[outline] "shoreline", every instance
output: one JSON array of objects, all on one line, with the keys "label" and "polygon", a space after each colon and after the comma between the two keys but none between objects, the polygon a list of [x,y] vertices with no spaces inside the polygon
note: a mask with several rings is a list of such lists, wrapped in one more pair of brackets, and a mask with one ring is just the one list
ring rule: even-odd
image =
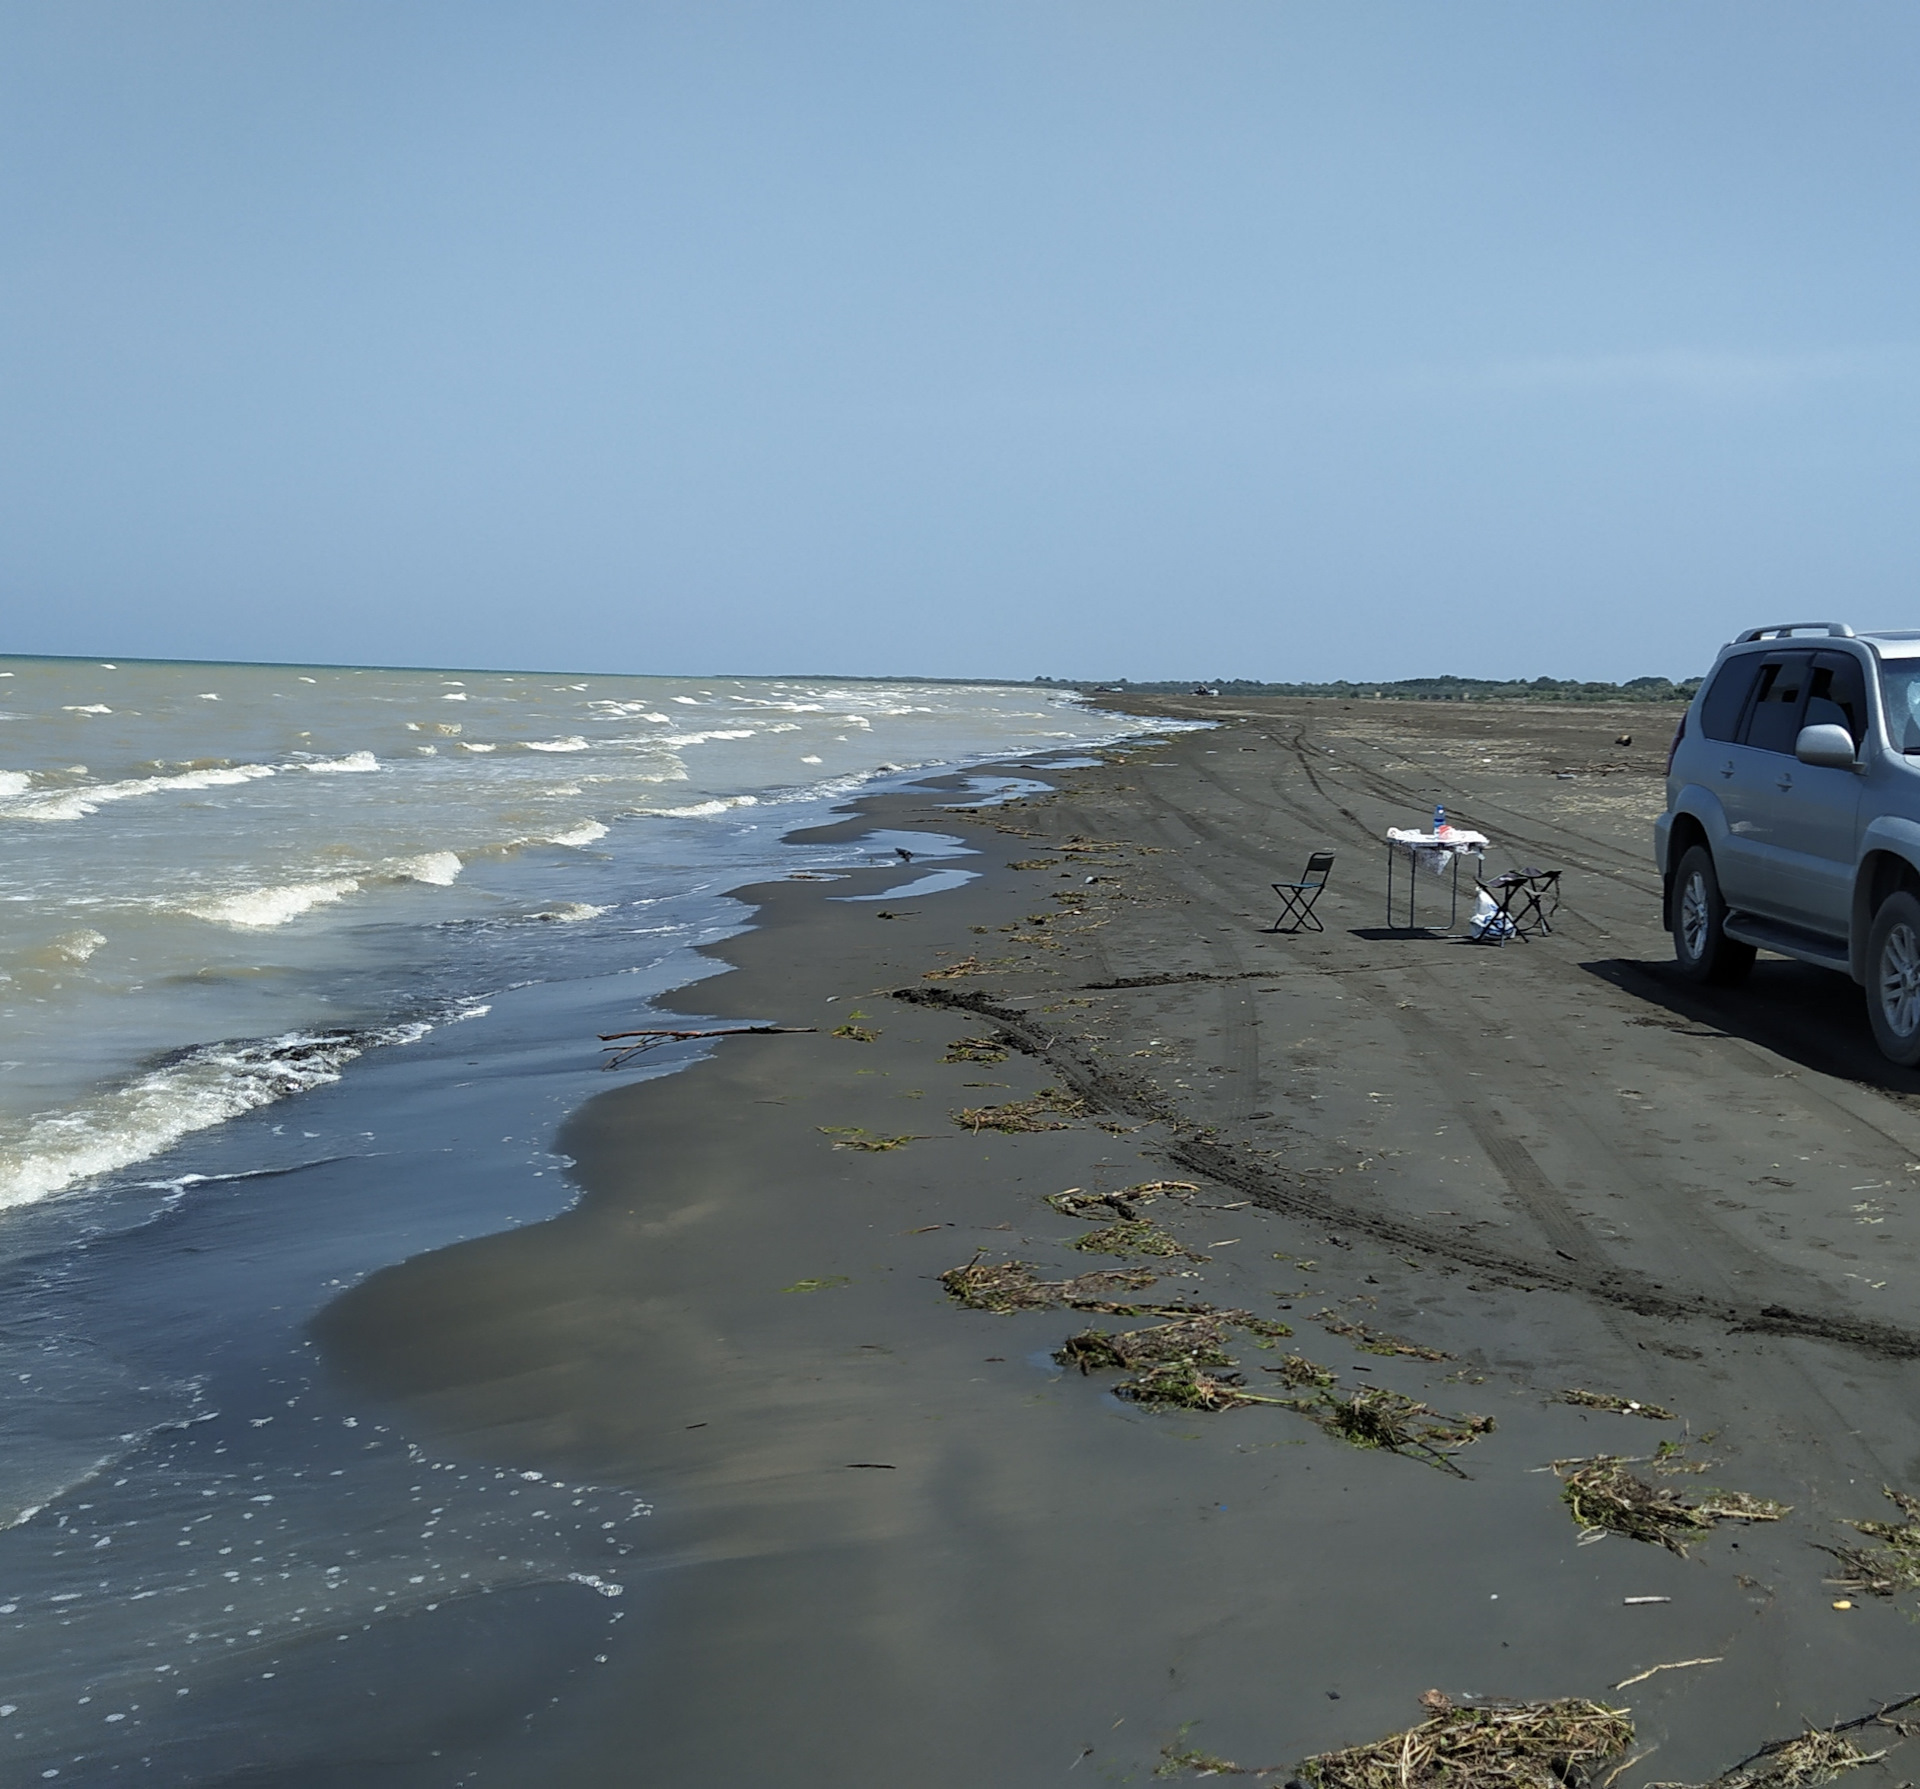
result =
[{"label": "shoreline", "polygon": [[[1605,760],[1611,717],[1583,709],[1553,738],[1538,716],[1357,714],[1340,704],[1155,704],[1222,729],[1109,752],[1107,769],[1054,773],[1062,793],[967,815],[906,794],[859,799],[835,829],[960,831],[983,850],[981,880],[887,919],[850,884],[751,888],[753,929],[706,950],[733,972],[698,984],[701,1013],[822,1029],[725,1043],[692,1073],[599,1095],[562,1132],[582,1198],[561,1218],[411,1260],[344,1296],[315,1325],[330,1372],[460,1458],[538,1457],[553,1471],[632,1487],[655,1505],[634,1614],[603,1667],[574,1673],[548,1721],[448,1742],[449,1781],[619,1781],[636,1757],[669,1781],[1043,1783],[1076,1765],[1141,1780],[1182,1733],[1207,1752],[1264,1764],[1377,1737],[1418,1719],[1417,1694],[1596,1695],[1651,1664],[1716,1655],[1729,1663],[1653,1677],[1631,1699],[1659,1776],[1704,1779],[1807,1715],[1843,1719],[1911,1689],[1920,1650],[1890,1605],[1834,1612],[1812,1542],[1837,1543],[1920,1454],[1903,1364],[1868,1346],[1726,1329],[1727,1310],[1774,1304],[1910,1330],[1912,1240],[1826,1196],[1920,1157],[1914,1094],[1872,1071],[1841,994],[1787,963],[1762,969],[1800,1005],[1729,997],[1703,1025],[1699,997],[1667,983],[1636,813],[1658,768],[1555,768]],[[982,1250],[1053,1276],[1145,1264],[1165,1297],[1257,1312],[1340,1378],[1498,1421],[1447,1472],[1341,1443],[1291,1411],[1155,1412],[1052,1360],[1079,1314],[960,1310],[936,1277]],[[1370,836],[1426,798],[1434,777],[1482,829],[1575,866],[1557,934],[1499,950],[1378,935]],[[1712,1482],[1796,1506],[1786,1521],[1716,1531],[1685,1560],[1618,1536],[1584,1547],[1541,1464],[1715,1432]],[[1046,1195],[1165,1179],[1172,1163],[1199,1190],[1149,1210],[1193,1260],[1089,1255]],[[1011,1135],[960,1128],[951,1113],[1060,1086],[1076,1062],[1146,1091],[1131,1105],[1081,1077],[1095,1107],[1060,1130]],[[1264,936],[1260,892],[1323,841],[1342,849],[1322,936]],[[1820,1159],[1818,1208],[1780,1173],[1774,1134],[1728,1137],[1727,1114],[1791,1100]],[[1567,1386],[1669,1406],[1688,1422],[1660,1426],[1555,1401]],[[958,1036],[1024,1033],[1003,1063],[943,1061]],[[1674,1292],[1672,1310],[1589,1296],[1606,1276]],[[898,987],[984,995],[985,1015],[892,999]],[[1354,1340],[1355,1323],[1448,1358],[1381,1354]],[[1874,1248],[1878,1295],[1851,1288],[1853,1244]],[[1232,1350],[1249,1382],[1275,1357],[1241,1341]],[[1261,1178],[1296,1189],[1291,1205],[1249,1198]],[[828,1020],[881,1032],[874,1043],[831,1037]],[[901,1147],[848,1150],[846,1125]]]}]

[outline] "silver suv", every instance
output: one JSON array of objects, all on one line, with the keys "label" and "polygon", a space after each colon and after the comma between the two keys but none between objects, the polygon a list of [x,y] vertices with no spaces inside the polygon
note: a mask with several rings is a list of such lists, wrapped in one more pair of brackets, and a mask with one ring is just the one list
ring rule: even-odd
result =
[{"label": "silver suv", "polygon": [[1698,982],[1728,984],[1744,978],[1760,948],[1848,974],[1866,989],[1871,1026],[1882,1053],[1903,1067],[1920,1063],[1920,633],[1856,634],[1844,624],[1824,622],[1751,629],[1723,650],[1680,724],[1668,762],[1667,810],[1655,824],[1655,851],[1663,878],[1665,919],[1681,971]]}]

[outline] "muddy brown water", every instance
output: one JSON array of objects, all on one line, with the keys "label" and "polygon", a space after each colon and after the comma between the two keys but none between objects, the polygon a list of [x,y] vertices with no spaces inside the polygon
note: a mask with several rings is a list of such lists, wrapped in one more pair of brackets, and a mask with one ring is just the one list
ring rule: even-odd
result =
[{"label": "muddy brown water", "polygon": [[[1920,1080],[1880,1063],[1847,983],[1764,957],[1747,988],[1703,994],[1672,978],[1649,847],[1671,714],[1650,709],[1200,701],[1161,705],[1221,723],[1056,779],[1060,794],[963,816],[918,797],[867,803],[846,825],[966,831],[981,880],[878,915],[885,875],[763,888],[757,929],[714,950],[738,972],[699,987],[701,1013],[821,1028],[815,1035],[732,1039],[697,1069],[593,1100],[562,1136],[586,1195],[565,1217],[389,1269],[331,1307],[317,1332],[330,1371],[454,1455],[518,1460],[644,1493],[658,1511],[617,1643],[530,1720],[439,1736],[439,1757],[380,1761],[389,1781],[953,1786],[1146,1779],[1169,1742],[1263,1766],[1374,1738],[1419,1719],[1418,1695],[1595,1696],[1631,1707],[1647,1757],[1620,1781],[1703,1780],[1768,1740],[1920,1689],[1920,1638],[1900,1603],[1834,1610],[1824,1553],[1847,1517],[1880,1517],[1882,1483],[1918,1489]],[[1285,1410],[1156,1413],[1112,1397],[1113,1376],[1062,1371],[1051,1354],[1085,1315],[960,1310],[936,1277],[982,1250],[1059,1278],[1100,1265],[1045,1196],[1173,1177],[1199,1189],[1151,1212],[1204,1262],[1163,1261],[1153,1294],[1282,1316],[1346,1389],[1372,1383],[1499,1423],[1446,1476],[1411,1458],[1353,1449]],[[1384,931],[1384,828],[1422,823],[1436,801],[1496,841],[1489,860],[1566,870],[1554,934],[1496,948]],[[1685,1559],[1617,1536],[1582,1545],[1547,1463],[1692,1437],[1710,1484],[1792,1504],[1778,1525],[1720,1528]],[[962,1130],[950,1114],[1056,1085],[1091,1105],[1067,1130],[1014,1136]],[[1272,935],[1268,889],[1322,846],[1339,853],[1317,934]],[[1447,1352],[1444,1363],[1375,1355],[1313,1321],[1319,1310]],[[1553,1401],[1568,1386],[1660,1403],[1684,1420],[1659,1424]],[[942,1060],[954,1038],[1002,1029],[1016,1047],[1003,1064]],[[915,1139],[887,1152],[837,1149],[829,1125]],[[1275,1357],[1247,1340],[1233,1350],[1256,1391]],[[1622,1690],[1610,1687],[1655,1665],[1706,1658]],[[842,1021],[879,1031],[871,1045],[829,1035]]]}]

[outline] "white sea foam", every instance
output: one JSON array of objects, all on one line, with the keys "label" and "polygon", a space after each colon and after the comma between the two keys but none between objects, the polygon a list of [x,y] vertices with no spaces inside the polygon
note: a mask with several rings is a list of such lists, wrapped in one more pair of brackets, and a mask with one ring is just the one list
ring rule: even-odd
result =
[{"label": "white sea foam", "polygon": [[335,759],[323,759],[305,763],[302,768],[313,774],[351,774],[377,772],[381,767],[375,755],[369,751],[361,750]]},{"label": "white sea foam", "polygon": [[549,923],[579,923],[613,910],[611,905],[596,905],[587,903],[571,902],[560,904],[550,909],[543,910],[530,915],[532,919]]},{"label": "white sea foam", "polygon": [[695,818],[714,817],[740,808],[758,805],[759,798],[751,795],[738,795],[732,797],[720,798],[676,808],[655,808],[639,810],[639,812],[656,817]]},{"label": "white sea foam", "polygon": [[87,704],[83,705],[62,705],[63,712],[93,715],[107,715],[113,712],[110,707],[100,704]]},{"label": "white sea foam", "polygon": [[89,928],[83,928],[59,936],[48,942],[47,951],[58,960],[78,964],[88,961],[107,941],[105,934]]},{"label": "white sea foam", "polygon": [[463,866],[461,858],[453,851],[438,851],[395,861],[388,866],[390,874],[403,879],[438,886],[449,886],[459,877]]},{"label": "white sea foam", "polygon": [[277,774],[272,767],[260,763],[190,770],[176,775],[151,777],[33,792],[10,800],[0,799],[0,817],[41,822],[74,821],[96,812],[104,805],[155,794],[184,793],[240,784]]},{"label": "white sea foam", "polygon": [[557,845],[576,848],[585,846],[607,835],[609,829],[605,824],[589,820],[567,830],[549,835],[547,842]]},{"label": "white sea foam", "polygon": [[495,752],[498,748],[496,744],[462,741],[462,748],[470,752],[483,754]]},{"label": "white sea foam", "polygon": [[585,738],[576,735],[565,739],[548,741],[522,741],[526,750],[554,753],[564,753],[591,750],[589,742]]},{"label": "white sea foam", "polygon": [[11,771],[0,771],[0,801],[26,792],[31,786],[31,777],[26,773]]},{"label": "white sea foam", "polygon": [[264,929],[280,926],[317,907],[335,903],[360,890],[361,884],[357,878],[342,877],[324,880],[265,887],[183,904],[179,910],[201,919],[241,929]]},{"label": "white sea foam", "polygon": [[699,732],[671,734],[648,739],[645,743],[671,748],[699,745],[715,740],[739,740],[754,738],[756,729],[719,729]]},{"label": "white sea foam", "polygon": [[36,1117],[0,1145],[0,1209],[33,1203],[83,1181],[153,1156],[189,1134],[292,1095],[338,1080],[345,1065],[372,1047],[415,1042],[433,1027],[418,1021],[365,1032],[294,1032],[282,1037],[204,1044],[100,1097],[67,1112]]}]

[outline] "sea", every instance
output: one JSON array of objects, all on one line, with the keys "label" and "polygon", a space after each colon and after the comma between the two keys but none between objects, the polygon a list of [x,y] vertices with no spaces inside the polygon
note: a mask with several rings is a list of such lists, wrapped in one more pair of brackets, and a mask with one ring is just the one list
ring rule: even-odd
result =
[{"label": "sea", "polygon": [[[752,923],[736,888],[897,864],[891,895],[953,887],[969,876],[963,839],[871,833],[849,846],[791,842],[865,793],[918,788],[954,804],[999,800],[1140,726],[1048,686],[870,680],[647,677],[0,657],[0,1782],[324,1782],[347,1709],[360,1744],[403,1760],[501,1697],[529,1698],[528,1660],[589,1661],[637,1606],[627,1595],[647,1556],[645,1488],[558,1483],[534,1468],[443,1460],[380,1413],[353,1408],[320,1374],[306,1327],[327,1302],[377,1268],[456,1241],[554,1217],[575,1194],[552,1140],[566,1114],[606,1086],[600,1035],[647,1024],[650,999],[717,971],[697,950]],[[633,1079],[697,1062],[697,1043],[645,1055],[617,1071]],[[403,1651],[414,1695],[381,1696]],[[417,1644],[427,1615],[443,1643]]]}]

